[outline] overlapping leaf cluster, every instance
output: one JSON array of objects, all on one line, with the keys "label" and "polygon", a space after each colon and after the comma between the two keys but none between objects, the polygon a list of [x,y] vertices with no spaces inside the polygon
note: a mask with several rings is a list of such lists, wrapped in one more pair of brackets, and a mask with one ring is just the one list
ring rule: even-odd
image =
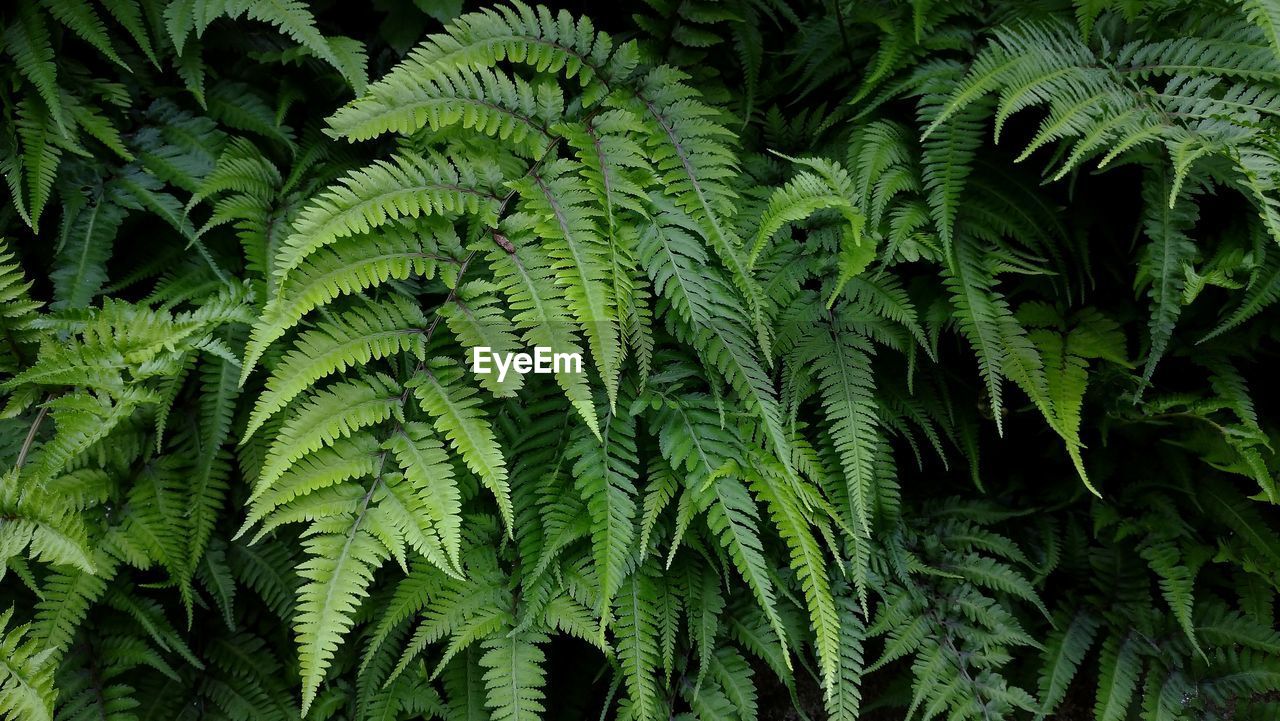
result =
[{"label": "overlapping leaf cluster", "polygon": [[[1271,719],[1280,709],[1276,430],[1263,388],[1276,337],[1280,43],[1268,3],[1043,3],[662,2],[587,16],[513,1],[463,12],[447,3],[381,2],[382,26],[341,36],[322,3],[24,1],[0,11],[8,70],[2,162],[9,184],[0,255],[4,475],[0,479],[0,716],[9,719],[527,719],[602,715],[622,719],[891,718]],[[474,374],[468,362],[478,346],[501,352],[545,347],[582,356],[587,372]]]}]

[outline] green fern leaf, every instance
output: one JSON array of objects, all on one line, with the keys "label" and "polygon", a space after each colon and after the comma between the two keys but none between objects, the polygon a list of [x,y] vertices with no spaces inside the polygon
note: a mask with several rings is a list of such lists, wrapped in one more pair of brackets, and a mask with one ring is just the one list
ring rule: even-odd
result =
[{"label": "green fern leaf", "polygon": [[112,61],[131,72],[129,66],[118,54],[113,46],[104,23],[93,6],[84,0],[43,0],[42,3],[53,17]]},{"label": "green fern leaf", "polygon": [[840,661],[839,620],[827,573],[825,557],[812,530],[801,499],[794,495],[790,485],[782,478],[772,475],[767,469],[752,481],[752,487],[768,506],[778,531],[790,550],[790,564],[800,581],[809,613],[810,626],[814,636],[818,660],[819,679],[825,691],[834,685]]},{"label": "green fern leaf", "polygon": [[[780,645],[785,648],[787,635],[777,612],[774,587],[765,563],[758,528],[759,513],[746,488],[736,479],[722,477],[713,482],[709,491],[707,516],[708,527],[733,560],[735,567],[743,577],[755,597]],[[791,665],[789,657],[783,657],[789,670]]]},{"label": "green fern leaf", "polygon": [[859,616],[856,603],[851,598],[837,597],[836,602],[839,615],[839,664],[837,674],[824,701],[829,718],[833,721],[855,721],[859,720],[862,699],[861,687],[864,670],[863,643],[864,626]]},{"label": "green fern leaf", "polygon": [[[16,128],[22,149],[20,172],[9,182],[14,189],[15,204],[22,210],[26,220],[33,230],[37,230],[39,220],[50,198],[61,160],[64,142],[59,136],[58,118],[43,105],[30,98],[24,98],[18,103]],[[26,197],[22,198],[20,189],[25,187]],[[77,235],[91,235],[83,232]]]},{"label": "green fern leaf", "polygon": [[322,391],[314,392],[298,410],[287,419],[267,453],[251,500],[271,488],[290,466],[308,454],[320,450],[340,438],[349,436],[357,430],[385,421],[393,417],[402,418],[403,402],[399,386],[391,379],[380,375],[361,380],[354,380],[338,383]]},{"label": "green fern leaf", "polygon": [[264,423],[317,381],[335,373],[367,365],[371,360],[390,358],[402,352],[421,360],[426,356],[423,338],[428,322],[419,307],[400,297],[393,297],[383,303],[365,302],[302,334],[292,349],[276,367],[256,403],[244,435],[246,440]]},{"label": "green fern leaf", "polygon": [[440,545],[452,566],[443,570],[452,572],[460,567],[461,525],[461,497],[443,446],[424,423],[407,423],[402,433],[398,433],[388,440],[387,446],[395,456],[420,505],[414,509],[417,517],[426,517],[432,534]]},{"label": "green fern leaf", "polygon": [[545,146],[550,137],[550,125],[562,116],[564,102],[558,87],[549,83],[531,84],[523,79],[483,68],[475,69],[444,67],[436,71],[407,74],[395,70],[370,88],[370,92],[336,112],[327,120],[332,133],[352,141],[366,140],[388,132],[407,136],[424,128],[436,130],[455,125],[476,130],[516,145],[532,156]]},{"label": "green fern leaf", "polygon": [[545,687],[545,654],[539,645],[549,640],[544,634],[513,632],[509,634],[497,634],[482,641],[484,652],[480,659],[486,691],[485,704],[490,710],[493,721],[531,721],[540,718],[544,711]]},{"label": "green fern leaf", "polygon": [[14,612],[11,608],[0,614],[0,693],[0,715],[15,719],[21,718],[33,721],[50,721],[53,717],[54,681],[54,665],[48,662],[49,652],[41,650],[40,646],[33,638],[26,638],[30,624],[8,628]]},{"label": "green fern leaf", "polygon": [[1099,624],[1098,619],[1086,612],[1081,612],[1068,622],[1064,619],[1059,619],[1059,630],[1052,634],[1045,644],[1044,665],[1040,679],[1040,718],[1051,713],[1064,698],[1085,654],[1093,643]]},{"label": "green fern leaf", "polygon": [[1100,721],[1120,721],[1126,717],[1136,689],[1141,671],[1141,663],[1138,653],[1139,639],[1110,637],[1103,644],[1099,660],[1097,703],[1094,710],[1096,718]]},{"label": "green fern leaf", "polygon": [[1203,655],[1195,635],[1193,617],[1194,577],[1191,570],[1179,562],[1180,554],[1176,546],[1169,541],[1158,541],[1144,545],[1138,552],[1159,578],[1159,584],[1162,594],[1193,648]]},{"label": "green fern leaf", "polygon": [[1143,184],[1144,218],[1144,229],[1150,242],[1143,261],[1143,272],[1150,284],[1149,294],[1152,304],[1150,324],[1150,346],[1142,376],[1144,386],[1149,383],[1158,362],[1163,356],[1173,333],[1174,326],[1181,312],[1183,286],[1185,277],[1182,267],[1195,255],[1195,245],[1186,234],[1194,225],[1198,216],[1197,207],[1184,196],[1177,196],[1172,207],[1166,200],[1170,195],[1170,180],[1165,171],[1149,175]]},{"label": "green fern leaf", "polygon": [[[521,214],[512,219],[513,224],[537,238],[552,263],[557,283],[562,289],[570,309],[585,332],[596,369],[603,381],[612,408],[616,404],[618,380],[622,351],[618,330],[617,300],[609,295],[607,250],[594,219],[595,212],[585,203],[590,197],[579,179],[569,174],[570,163],[562,161],[553,161],[523,180],[514,183],[513,187],[521,196]],[[553,352],[565,352],[554,347]]]},{"label": "green fern leaf", "polygon": [[375,570],[386,553],[385,549],[363,525],[369,497],[367,493],[362,505],[357,505],[351,518],[344,520],[350,526],[345,532],[314,535],[303,543],[310,558],[298,568],[298,574],[304,581],[300,591],[295,627],[299,649],[299,663],[302,685],[302,715],[306,714],[315,700],[317,692],[341,639],[351,628],[360,599],[365,596]]},{"label": "green fern leaf", "polygon": [[[496,247],[486,256],[494,273],[494,280],[503,290],[513,314],[512,320],[522,332],[526,346],[551,348],[560,353],[581,353],[582,344],[563,293],[556,285],[552,260],[536,244],[523,242],[511,253]],[[561,372],[555,374],[555,379],[576,411],[586,422],[596,436],[600,437],[599,423],[586,374]]]},{"label": "green fern leaf", "polygon": [[456,163],[439,156],[424,157],[403,152],[388,161],[379,161],[368,168],[350,173],[308,205],[299,215],[292,234],[285,239],[277,255],[274,274],[282,281],[312,253],[345,237],[368,232],[398,218],[463,213],[474,215],[482,225],[491,225],[496,218],[499,201],[495,191],[500,181],[500,171],[492,165]]},{"label": "green fern leaf", "polygon": [[624,578],[631,569],[634,556],[637,464],[634,418],[610,416],[603,429],[603,443],[586,434],[580,435],[569,450],[569,457],[574,459],[572,472],[590,514],[593,552],[600,587],[599,594],[601,614],[607,620],[607,611]]},{"label": "green fern leaf", "polygon": [[343,295],[353,294],[382,283],[417,276],[429,279],[434,276],[439,262],[453,260],[439,253],[435,245],[419,235],[419,231],[446,233],[442,227],[429,225],[421,229],[407,224],[382,228],[375,236],[361,235],[343,240],[310,256],[280,286],[277,294],[271,297],[254,326],[246,349],[241,378],[242,385],[267,348],[310,312]]},{"label": "green fern leaf", "polygon": [[[4,43],[6,52],[13,58],[16,68],[36,89],[49,115],[61,134],[66,134],[67,130],[64,121],[55,55],[49,30],[33,2],[25,0],[17,4],[17,21],[7,26],[4,31]],[[39,204],[32,203],[31,214],[34,219],[39,217]]]},{"label": "green fern leaf", "polygon": [[617,621],[613,628],[632,714],[637,721],[652,721],[661,715],[658,681],[659,648],[656,621],[654,614],[658,593],[653,576],[654,570],[647,565],[630,574],[617,595],[616,608]]},{"label": "green fern leaf", "polygon": [[455,450],[494,496],[509,533],[512,526],[513,514],[506,462],[491,426],[481,412],[477,391],[465,383],[462,370],[454,361],[438,358],[431,361],[406,384],[418,400],[423,410],[431,416],[437,430],[448,438]]}]

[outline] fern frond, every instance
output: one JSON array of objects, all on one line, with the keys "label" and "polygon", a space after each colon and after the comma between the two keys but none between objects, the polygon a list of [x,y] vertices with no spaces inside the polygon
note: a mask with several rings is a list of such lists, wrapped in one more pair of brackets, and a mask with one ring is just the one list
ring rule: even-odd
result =
[{"label": "fern frond", "polygon": [[227,478],[230,474],[224,446],[229,439],[239,393],[237,381],[238,364],[224,358],[207,359],[201,369],[201,414],[196,453],[196,461],[187,511],[190,527],[187,561],[188,568],[195,568],[204,554],[218,517],[227,488]]},{"label": "fern frond", "polygon": [[[1143,279],[1151,284],[1148,291],[1152,304],[1150,323],[1150,344],[1142,377],[1144,386],[1149,383],[1159,361],[1165,353],[1181,310],[1183,285],[1185,281],[1183,266],[1195,255],[1196,247],[1187,234],[1198,220],[1197,207],[1184,196],[1176,196],[1171,193],[1171,181],[1166,171],[1151,173],[1143,184],[1144,218],[1144,230],[1150,242],[1146,251],[1142,267]],[[1165,200],[1173,197],[1172,205]]]},{"label": "fern frond", "polygon": [[[603,382],[612,408],[616,401],[622,350],[618,332],[617,299],[609,295],[607,249],[594,218],[596,214],[586,202],[591,198],[581,180],[569,174],[571,166],[565,161],[553,161],[524,179],[513,184],[513,189],[520,193],[522,213],[510,219],[513,225],[540,239],[540,243],[551,260],[556,279],[576,320],[584,329],[595,366]],[[556,347],[552,352],[564,352]],[[517,237],[527,237],[525,232]]]},{"label": "fern frond", "polygon": [[544,634],[513,632],[507,635],[497,634],[481,642],[484,652],[480,659],[486,691],[485,702],[494,721],[532,721],[541,717],[544,711],[545,687],[545,654],[539,645],[548,640]]},{"label": "fern frond", "polygon": [[577,439],[569,450],[569,457],[574,460],[572,471],[591,517],[593,554],[600,586],[599,595],[602,615],[607,619],[607,609],[626,574],[630,571],[635,552],[635,533],[637,462],[634,418],[610,416],[602,429],[603,442],[584,434]]},{"label": "fern frond", "polygon": [[43,3],[53,17],[112,61],[129,71],[129,67],[116,51],[108,35],[106,26],[92,5],[84,0],[63,1],[47,2]]},{"label": "fern frond", "polygon": [[1081,612],[1068,622],[1064,619],[1059,619],[1059,629],[1046,642],[1044,655],[1045,661],[1040,680],[1040,704],[1042,716],[1058,706],[1066,694],[1077,672],[1085,654],[1093,643],[1099,624],[1099,620],[1087,612]]},{"label": "fern frond", "polygon": [[550,126],[562,116],[564,101],[558,86],[550,83],[531,84],[522,78],[484,68],[441,67],[429,73],[412,75],[393,72],[370,88],[370,92],[334,113],[328,121],[332,133],[354,142],[369,139],[388,132],[407,136],[427,127],[434,131],[455,125],[513,143],[531,156],[545,145],[550,136]]},{"label": "fern frond", "polygon": [[428,279],[434,277],[439,263],[453,260],[439,252],[434,242],[419,235],[423,231],[449,236],[442,227],[430,225],[423,229],[410,225],[383,227],[377,234],[351,237],[313,254],[281,283],[278,293],[270,298],[253,328],[246,350],[241,379],[242,384],[269,346],[280,338],[310,312],[341,296],[356,293],[391,280],[403,280],[415,275]]},{"label": "fern frond", "polygon": [[421,361],[425,356],[423,337],[428,321],[417,306],[398,296],[394,296],[383,303],[365,302],[302,334],[292,349],[274,369],[255,405],[244,435],[247,439],[267,420],[287,406],[300,394],[325,377],[355,367],[363,367],[372,360],[391,358],[403,352]]},{"label": "fern frond", "polygon": [[298,575],[305,580],[300,590],[295,627],[299,649],[299,662],[302,685],[302,714],[306,714],[315,700],[317,692],[342,637],[351,628],[359,601],[366,593],[374,573],[387,551],[363,525],[371,494],[365,494],[363,501],[354,505],[349,517],[341,520],[348,528],[311,536],[303,544],[310,558],[298,567]]},{"label": "fern frond", "polygon": [[981,104],[969,105],[951,115],[942,104],[942,97],[935,95],[925,95],[920,100],[917,111],[920,122],[935,126],[944,118],[951,118],[936,132],[930,135],[927,130],[921,155],[922,183],[933,221],[944,249],[950,246],[954,237],[956,221],[967,179],[971,172],[974,155],[981,139],[981,119],[986,113]]},{"label": "fern frond", "polygon": [[390,378],[383,374],[362,379],[340,382],[324,390],[312,393],[298,410],[287,419],[267,453],[251,501],[274,486],[289,467],[308,454],[320,450],[340,438],[348,437],[358,430],[404,414],[400,387]]},{"label": "fern frond", "polygon": [[858,608],[853,599],[837,596],[836,600],[839,616],[839,667],[829,691],[824,700],[827,712],[832,721],[855,721],[859,718],[862,699],[861,687],[864,670],[863,643],[865,628],[858,614]]},{"label": "fern frond", "polygon": [[728,270],[733,285],[745,300],[751,326],[767,355],[769,334],[762,324],[763,296],[745,261],[741,256],[740,243],[728,221],[732,214],[735,194],[725,181],[736,173],[737,159],[719,140],[729,135],[729,131],[719,124],[716,111],[698,100],[696,92],[681,82],[687,77],[673,68],[659,67],[645,77],[637,98],[636,114],[644,118],[650,129],[645,144],[662,185],[662,193],[693,221],[688,227],[709,243]]},{"label": "fern frond", "polygon": [[[443,569],[447,572],[453,572],[460,567],[461,524],[461,496],[442,444],[424,423],[406,423],[403,430],[390,438],[386,445],[394,455],[411,489],[415,504],[410,509],[414,518],[425,519],[431,538],[439,545],[452,567]],[[425,555],[433,555],[420,550]]]},{"label": "fern frond", "polygon": [[[765,564],[758,527],[759,513],[745,486],[738,480],[728,477],[721,477],[712,482],[704,502],[708,504],[707,517],[708,528],[727,551],[755,597],[780,645],[785,649],[787,636],[777,611],[774,586]],[[791,666],[790,657],[784,657],[787,669]]]},{"label": "fern frond", "polygon": [[[6,52],[12,57],[18,71],[34,86],[53,122],[63,135],[68,131],[64,119],[57,70],[50,32],[41,14],[37,11],[35,3],[28,0],[17,5],[17,21],[7,26],[3,32]],[[42,203],[33,203],[29,206],[32,219],[39,219]]]},{"label": "fern frond", "polygon": [[574,20],[568,12],[563,10],[556,14],[542,6],[534,8],[515,0],[508,5],[485,9],[459,17],[451,23],[447,33],[431,36],[411,53],[402,65],[370,88],[370,94],[375,96],[394,89],[410,77],[431,77],[439,68],[458,67],[491,67],[503,60],[527,65],[541,72],[562,73],[569,79],[577,77],[584,86],[603,75],[623,74],[635,63],[634,49],[616,48],[608,34],[596,31],[589,19]]},{"label": "fern frond", "polygon": [[48,662],[49,653],[42,650],[36,639],[26,637],[30,624],[9,628],[14,610],[10,608],[0,615],[0,714],[16,719],[21,718],[36,721],[49,721],[53,718],[54,682],[54,665]]},{"label": "fern frond", "polygon": [[[556,285],[552,260],[534,243],[522,242],[511,254],[500,248],[493,248],[486,257],[494,273],[494,280],[502,289],[513,312],[512,320],[523,333],[522,337],[528,347],[543,346],[562,353],[581,353],[582,345],[569,308],[561,290]],[[576,411],[586,422],[595,434],[599,437],[599,423],[586,374],[560,372],[555,374],[555,379]]]},{"label": "fern frond", "polygon": [[[450,303],[440,306],[437,311],[461,345],[468,349],[468,361],[473,364],[475,349],[480,347],[489,348],[492,353],[514,352],[521,348],[516,325],[505,313],[499,294],[500,287],[489,281],[476,280],[467,282],[457,288]],[[510,367],[504,380],[499,380],[497,372],[479,373],[479,384],[498,397],[515,395],[524,383],[524,375]]]},{"label": "fern frond", "polygon": [[39,341],[41,334],[35,327],[37,312],[43,305],[30,297],[32,282],[26,278],[7,240],[0,237],[0,332],[4,336],[6,348],[0,358],[0,370],[12,375],[16,373],[31,360],[32,347]]},{"label": "fern frond", "polygon": [[223,16],[234,19],[244,16],[250,19],[268,23],[324,61],[338,69],[357,93],[363,92],[367,81],[363,51],[361,47],[347,48],[336,39],[325,38],[316,27],[316,21],[307,4],[298,0],[216,0],[210,3],[200,3],[195,0],[177,0],[164,9],[164,26],[175,49],[180,56],[192,32],[199,37],[214,20]]},{"label": "fern frond", "polygon": [[754,244],[748,259],[748,267],[752,267],[768,241],[785,225],[807,218],[817,211],[827,209],[839,209],[850,222],[855,236],[861,232],[862,220],[851,197],[853,190],[853,180],[846,171],[837,164],[815,159],[790,160],[812,167],[816,172],[802,171],[771,195],[768,206],[761,217]]},{"label": "fern frond", "polygon": [[454,449],[494,496],[508,531],[512,528],[513,516],[506,461],[490,424],[481,413],[479,392],[465,383],[462,370],[453,360],[438,358],[432,360],[406,384],[406,388],[412,391],[424,411],[431,416],[437,430],[448,438]]},{"label": "fern frond", "polygon": [[[279,509],[287,509],[292,502],[314,492],[346,482],[374,475],[378,472],[379,451],[376,441],[365,433],[356,433],[347,438],[338,439],[331,444],[295,461],[268,489],[257,491],[251,500],[246,518],[237,536],[241,535],[254,525]],[[255,542],[278,524],[268,523],[252,538]]]},{"label": "fern frond", "polygon": [[632,714],[639,721],[652,721],[661,715],[661,701],[658,684],[659,648],[655,614],[658,593],[651,568],[647,565],[633,571],[622,584],[616,600],[616,621],[613,628]]},{"label": "fern frond", "polygon": [[1099,662],[1097,701],[1094,711],[1096,718],[1100,721],[1118,721],[1126,716],[1138,683],[1141,667],[1138,652],[1139,638],[1118,638],[1113,636],[1107,638],[1102,647]]},{"label": "fern frond", "polygon": [[782,478],[771,474],[767,468],[752,480],[752,487],[768,506],[778,532],[790,550],[790,564],[800,581],[809,614],[809,623],[818,659],[819,679],[825,692],[829,693],[834,684],[840,661],[839,618],[831,591],[823,552],[813,532],[802,501]]},{"label": "fern frond", "polygon": [[640,259],[651,279],[657,292],[667,297],[677,317],[688,325],[688,330],[677,335],[682,336],[698,349],[704,362],[723,374],[749,410],[758,416],[776,456],[788,472],[792,472],[790,445],[782,428],[782,413],[772,384],[757,354],[757,344],[749,337],[750,321],[731,287],[717,274],[705,269],[706,253],[695,241],[693,221],[670,207],[646,229],[640,241]]},{"label": "fern frond", "polygon": [[1191,570],[1180,562],[1178,547],[1167,541],[1157,541],[1143,545],[1138,551],[1158,577],[1161,591],[1179,625],[1194,648],[1203,655],[1195,636],[1193,616],[1194,576]]},{"label": "fern frond", "polygon": [[285,238],[276,259],[274,274],[282,281],[311,254],[345,237],[365,233],[398,218],[465,213],[477,216],[482,224],[490,225],[496,218],[499,199],[496,193],[502,175],[496,166],[485,163],[469,164],[432,155],[425,157],[410,153],[402,153],[386,161],[378,161],[370,167],[350,173],[300,212],[293,233]]}]

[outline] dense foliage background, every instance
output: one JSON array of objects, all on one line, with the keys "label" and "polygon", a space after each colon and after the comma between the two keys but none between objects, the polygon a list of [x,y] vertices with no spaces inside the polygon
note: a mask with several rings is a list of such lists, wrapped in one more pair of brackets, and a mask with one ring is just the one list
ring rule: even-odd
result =
[{"label": "dense foliage background", "polygon": [[[1270,2],[654,0],[534,8],[443,0],[377,0],[353,15],[350,4],[293,0],[12,0],[0,8],[0,164],[8,189],[0,215],[0,717],[7,719],[718,719],[1274,719],[1280,717],[1280,547],[1274,395],[1280,285],[1280,5]],[[587,375],[477,377],[463,367],[469,347],[547,346],[583,353]]]}]

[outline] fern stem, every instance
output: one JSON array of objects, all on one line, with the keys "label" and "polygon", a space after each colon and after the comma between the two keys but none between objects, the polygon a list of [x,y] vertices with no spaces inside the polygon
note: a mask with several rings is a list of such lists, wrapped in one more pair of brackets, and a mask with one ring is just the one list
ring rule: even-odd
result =
[{"label": "fern stem", "polygon": [[842,8],[839,0],[832,0],[832,4],[835,13],[843,50],[852,65],[853,63],[853,58]]},{"label": "fern stem", "polygon": [[48,412],[47,402],[51,399],[46,396],[45,404],[42,404],[37,415],[29,429],[20,450],[14,466],[15,470],[20,470],[25,463],[28,454],[34,442],[35,437],[42,423]]}]

